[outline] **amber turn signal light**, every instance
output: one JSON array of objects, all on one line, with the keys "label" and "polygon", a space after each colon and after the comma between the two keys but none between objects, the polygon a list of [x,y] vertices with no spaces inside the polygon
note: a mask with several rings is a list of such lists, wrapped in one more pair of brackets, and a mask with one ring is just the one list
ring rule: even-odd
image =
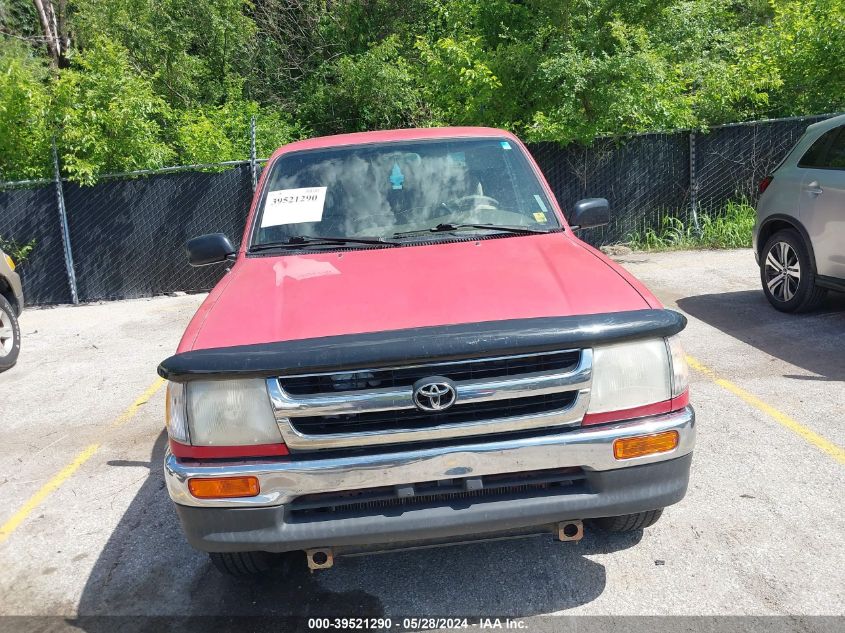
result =
[{"label": "amber turn signal light", "polygon": [[670,451],[677,447],[679,440],[679,433],[673,430],[651,435],[630,437],[626,438],[621,438],[614,441],[613,448],[615,458],[621,460]]},{"label": "amber turn signal light", "polygon": [[205,478],[188,479],[188,488],[193,496],[201,499],[247,497],[253,497],[258,495],[260,490],[258,479],[253,476],[241,477]]}]

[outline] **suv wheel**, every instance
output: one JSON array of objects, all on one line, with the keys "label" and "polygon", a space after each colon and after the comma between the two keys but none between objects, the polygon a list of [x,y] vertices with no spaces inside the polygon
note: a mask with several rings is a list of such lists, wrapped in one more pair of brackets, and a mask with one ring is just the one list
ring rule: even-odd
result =
[{"label": "suv wheel", "polygon": [[18,359],[20,348],[20,329],[16,314],[14,309],[5,297],[0,294],[0,371],[4,371],[14,366]]},{"label": "suv wheel", "polygon": [[817,307],[825,297],[826,290],[815,285],[809,253],[800,235],[794,230],[784,229],[772,235],[766,243],[762,252],[760,269],[762,286],[766,298],[777,310],[790,313],[811,310]]},{"label": "suv wheel", "polygon": [[663,509],[661,509],[619,516],[599,518],[592,521],[595,526],[603,530],[611,532],[628,532],[640,530],[654,525],[662,515]]}]

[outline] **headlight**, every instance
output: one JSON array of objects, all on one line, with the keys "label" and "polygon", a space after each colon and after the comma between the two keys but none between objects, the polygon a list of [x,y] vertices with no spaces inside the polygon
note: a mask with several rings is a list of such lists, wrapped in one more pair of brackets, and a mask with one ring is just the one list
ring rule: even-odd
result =
[{"label": "headlight", "polygon": [[[243,446],[282,443],[282,438],[272,410],[264,379],[235,379],[234,380],[194,381],[186,384],[170,383],[168,390],[168,432],[173,439],[196,446]],[[185,418],[180,418],[180,412],[184,412]]]},{"label": "headlight", "polygon": [[672,369],[672,397],[674,398],[683,394],[689,388],[689,368],[686,360],[686,356],[678,335],[665,339],[669,350]]},{"label": "headlight", "polygon": [[597,413],[624,410],[669,400],[672,396],[670,360],[666,341],[660,339],[626,342],[594,347],[592,387],[588,413]]}]

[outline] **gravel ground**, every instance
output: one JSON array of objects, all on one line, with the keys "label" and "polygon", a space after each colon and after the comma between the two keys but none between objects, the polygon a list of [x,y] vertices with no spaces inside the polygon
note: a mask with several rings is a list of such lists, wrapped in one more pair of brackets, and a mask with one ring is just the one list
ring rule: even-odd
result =
[{"label": "gravel ground", "polygon": [[[205,556],[185,544],[161,476],[163,390],[158,390],[131,418],[123,413],[156,381],[155,365],[173,349],[202,296],[180,296],[28,311],[22,316],[23,348],[18,367],[0,376],[0,523],[6,522],[51,478],[87,448],[97,452],[36,507],[0,545],[0,615],[250,615],[353,616],[509,615],[529,619],[546,614],[658,615],[845,615],[845,512],[845,464],[704,373],[692,373],[692,399],[698,414],[699,437],[688,496],[651,529],[625,536],[588,535],[577,545],[538,538],[342,559],[330,570],[314,574],[299,569],[259,581],[233,581],[212,570]],[[832,297],[817,314],[794,316],[777,313],[764,300],[750,250],[625,255],[616,257],[667,305],[688,314],[689,326],[682,336],[688,353],[719,376],[837,446],[845,446],[845,296]],[[537,618],[537,628],[548,628],[548,620]]]}]

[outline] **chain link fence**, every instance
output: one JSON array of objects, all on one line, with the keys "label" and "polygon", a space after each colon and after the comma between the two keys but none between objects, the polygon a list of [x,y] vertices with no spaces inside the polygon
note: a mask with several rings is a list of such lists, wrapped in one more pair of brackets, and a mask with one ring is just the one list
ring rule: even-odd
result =
[{"label": "chain link fence", "polygon": [[25,299],[27,303],[37,305],[71,302],[72,298],[65,263],[60,217],[57,204],[57,194],[54,184],[35,188],[10,188],[0,191],[0,237],[24,243],[34,240],[35,246],[27,262],[18,269],[25,289]]},{"label": "chain link fence", "polygon": [[249,165],[240,165],[218,173],[187,172],[132,179],[107,179],[90,188],[68,183],[64,188],[79,297],[83,301],[137,297],[180,291],[198,291],[213,287],[222,272],[218,267],[195,268],[188,265],[183,245],[192,237],[209,232],[224,232],[238,245],[252,196],[252,177]]},{"label": "chain link fence", "polygon": [[692,133],[692,164],[694,168],[697,206],[704,212],[716,213],[723,209],[728,200],[741,200],[756,201],[758,183],[774,169],[798,140],[810,124],[830,117],[830,115],[789,119],[748,125],[744,124],[734,124],[718,127],[708,134]]},{"label": "chain link fence", "polygon": [[622,139],[597,139],[588,147],[573,145],[562,147],[553,143],[530,144],[529,149],[539,164],[563,209],[571,209],[578,200],[588,197],[602,197],[609,200],[611,211],[611,221],[607,226],[581,232],[581,237],[596,246],[624,241],[631,232],[659,224],[660,218],[667,213],[685,213],[690,185],[689,170],[688,135],[684,133],[643,135]]},{"label": "chain link fence", "polygon": [[[195,292],[211,289],[223,273],[222,267],[190,268],[183,245],[190,237],[211,232],[225,232],[236,245],[241,238],[259,166],[253,155],[252,160],[101,177],[95,186],[83,186],[63,181],[0,184],[0,236],[23,243],[36,240],[31,258],[20,268],[28,304],[56,304],[74,301],[73,287],[80,302],[149,296],[177,291]],[[612,217],[608,226],[582,232],[582,238],[596,246],[625,241],[632,232],[658,227],[666,214],[680,218],[687,224],[696,220],[693,212],[719,213],[730,200],[756,201],[757,183],[781,160],[809,125],[832,115],[818,116],[719,126],[706,133],[689,131],[598,139],[588,146],[536,143],[529,146],[565,211],[583,197],[606,197],[610,202]],[[61,199],[67,216],[67,233],[63,236]]]}]

